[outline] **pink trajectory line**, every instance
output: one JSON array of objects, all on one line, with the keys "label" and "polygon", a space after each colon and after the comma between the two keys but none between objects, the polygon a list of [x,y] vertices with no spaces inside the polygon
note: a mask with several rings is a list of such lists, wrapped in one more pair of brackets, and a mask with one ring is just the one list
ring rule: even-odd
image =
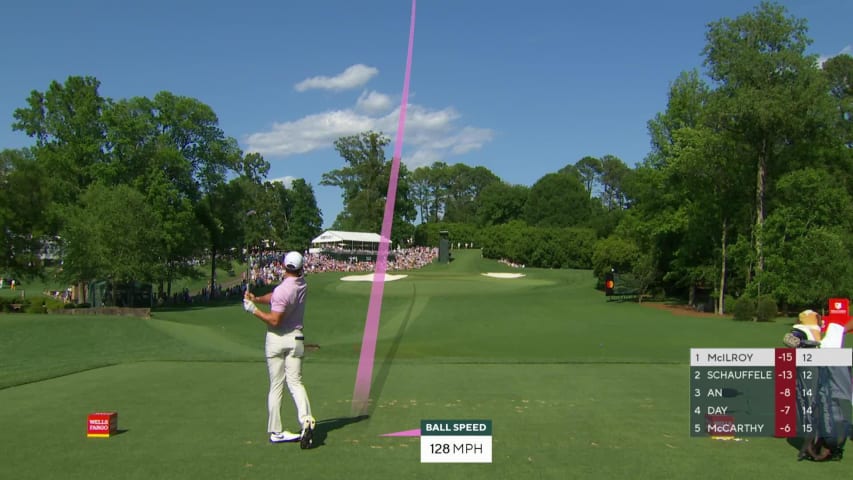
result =
[{"label": "pink trajectory line", "polygon": [[409,430],[391,433],[379,435],[385,437],[421,437],[421,429],[412,429],[414,430]]},{"label": "pink trajectory line", "polygon": [[367,413],[369,399],[382,300],[384,292],[385,275],[387,268],[387,261],[395,204],[409,90],[415,27],[416,0],[412,0],[409,39],[398,127],[395,142],[382,226],[374,276],[363,337],[352,403],[352,415],[362,415]]}]

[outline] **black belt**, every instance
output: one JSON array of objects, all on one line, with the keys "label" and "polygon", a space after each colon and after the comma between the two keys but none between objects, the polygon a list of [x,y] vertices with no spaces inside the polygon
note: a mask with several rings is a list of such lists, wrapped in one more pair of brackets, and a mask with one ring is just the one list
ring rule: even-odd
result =
[{"label": "black belt", "polygon": [[295,337],[295,340],[303,340],[306,338],[303,336],[299,336]]}]

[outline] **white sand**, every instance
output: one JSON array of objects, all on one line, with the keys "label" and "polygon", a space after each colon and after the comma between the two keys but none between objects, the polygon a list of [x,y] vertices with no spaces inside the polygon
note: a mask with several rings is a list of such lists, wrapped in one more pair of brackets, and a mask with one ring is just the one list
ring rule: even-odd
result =
[{"label": "white sand", "polygon": [[516,273],[501,273],[489,272],[487,273],[483,273],[482,275],[491,277],[496,278],[509,279],[520,278],[525,276],[524,274]]},{"label": "white sand", "polygon": [[[372,282],[374,279],[374,273],[369,273],[371,274],[352,276],[341,277],[341,281],[361,281]],[[390,275],[386,273],[383,279],[387,282],[398,280],[407,277],[407,275]]]}]

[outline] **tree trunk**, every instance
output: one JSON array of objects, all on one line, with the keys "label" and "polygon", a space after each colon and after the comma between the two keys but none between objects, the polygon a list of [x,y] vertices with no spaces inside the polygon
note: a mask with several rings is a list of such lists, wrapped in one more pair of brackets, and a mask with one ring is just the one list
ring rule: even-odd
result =
[{"label": "tree trunk", "polygon": [[721,248],[721,271],[719,287],[719,296],[716,310],[719,315],[725,315],[725,307],[726,277],[727,260],[726,256],[727,226],[727,221],[724,219],[722,223]]},{"label": "tree trunk", "polygon": [[211,249],[211,276],[209,284],[208,294],[208,298],[211,298],[214,289],[216,284],[216,248],[214,244]]},{"label": "tree trunk", "polygon": [[83,281],[80,281],[76,283],[73,294],[73,301],[76,303],[89,303],[87,287],[87,283]]},{"label": "tree trunk", "polygon": [[765,207],[764,202],[768,159],[767,142],[766,138],[762,142],[761,149],[759,153],[757,173],[756,194],[756,202],[755,239],[756,262],[755,267],[756,274],[762,273],[765,265],[763,253],[763,228],[765,217]]},{"label": "tree trunk", "polygon": [[169,260],[167,264],[167,268],[166,291],[166,295],[167,301],[171,299],[172,293],[171,294],[173,275],[174,277],[174,261]]},{"label": "tree trunk", "polygon": [[117,306],[116,295],[116,288],[115,281],[111,280],[108,280],[108,287],[110,294],[110,300],[112,303],[112,305],[106,305],[106,302],[102,302],[106,306]]}]

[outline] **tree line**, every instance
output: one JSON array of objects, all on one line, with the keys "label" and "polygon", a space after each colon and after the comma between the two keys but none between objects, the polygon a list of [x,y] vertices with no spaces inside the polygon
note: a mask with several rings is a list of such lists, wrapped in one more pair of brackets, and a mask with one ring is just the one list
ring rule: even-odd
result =
[{"label": "tree line", "polygon": [[[412,170],[401,164],[392,239],[397,244],[437,245],[440,230],[450,230],[453,240],[481,247],[485,256],[537,267],[590,269],[600,278],[609,270],[633,275],[646,291],[692,299],[701,292],[712,295],[721,314],[732,299],[770,299],[782,309],[824,305],[827,297],[853,295],[851,167],[853,163],[853,56],[839,55],[822,62],[805,52],[810,43],[805,20],[789,16],[784,7],[766,1],[740,17],[720,19],[707,25],[703,72],[684,71],[670,83],[666,107],[647,123],[652,150],[632,167],[613,155],[584,157],[526,186],[506,182],[485,167],[438,162]],[[29,96],[28,106],[15,111],[13,127],[35,138],[34,148],[0,152],[0,219],[3,223],[0,269],[29,272],[40,267],[33,257],[43,238],[53,235],[63,238],[68,276],[81,279],[99,276],[171,279],[203,251],[215,263],[217,255],[270,239],[284,246],[305,248],[323,223],[310,185],[299,179],[290,189],[265,179],[270,165],[258,154],[245,154],[218,127],[214,112],[201,102],[163,92],[154,97],[115,101],[98,96],[96,79],[74,77]],[[339,187],[344,208],[334,221],[335,230],[380,231],[391,162],[385,155],[390,139],[380,132],[369,131],[339,139],[333,144],[344,166],[323,174],[320,184]]]},{"label": "tree line", "polygon": [[[652,151],[632,168],[615,156],[586,157],[542,177],[530,187],[507,183],[485,168],[439,162],[400,174],[407,193],[404,217],[421,219],[412,236],[416,243],[436,245],[440,231],[448,230],[456,240],[481,246],[485,255],[531,266],[589,268],[601,279],[608,270],[631,274],[645,291],[686,297],[691,303],[702,292],[714,299],[716,312],[725,312],[727,299],[770,300],[782,310],[824,306],[827,298],[853,295],[853,241],[851,168],[853,164],[853,56],[841,54],[822,62],[805,51],[810,44],[806,20],[790,16],[784,7],[765,1],[743,15],[712,22],[707,26],[703,76],[697,70],[683,72],[670,83],[666,108],[648,122]],[[346,226],[352,211],[345,209],[338,221]]]},{"label": "tree line", "polygon": [[44,274],[43,252],[48,245],[62,251],[61,279],[73,283],[102,279],[123,282],[134,280],[159,284],[160,290],[170,295],[172,279],[193,273],[199,259],[209,260],[211,285],[215,285],[218,259],[242,259],[245,249],[267,243],[282,249],[305,247],[320,230],[322,221],[311,185],[297,179],[289,189],[279,182],[264,181],[270,166],[258,153],[243,154],[235,139],[225,136],[212,109],[198,100],[161,91],[152,98],[108,99],[99,94],[100,83],[96,78],[72,76],[63,83],[53,81],[45,91],[33,91],[22,108],[15,109],[12,128],[34,139],[32,148],[0,151],[0,270],[18,276]]}]

